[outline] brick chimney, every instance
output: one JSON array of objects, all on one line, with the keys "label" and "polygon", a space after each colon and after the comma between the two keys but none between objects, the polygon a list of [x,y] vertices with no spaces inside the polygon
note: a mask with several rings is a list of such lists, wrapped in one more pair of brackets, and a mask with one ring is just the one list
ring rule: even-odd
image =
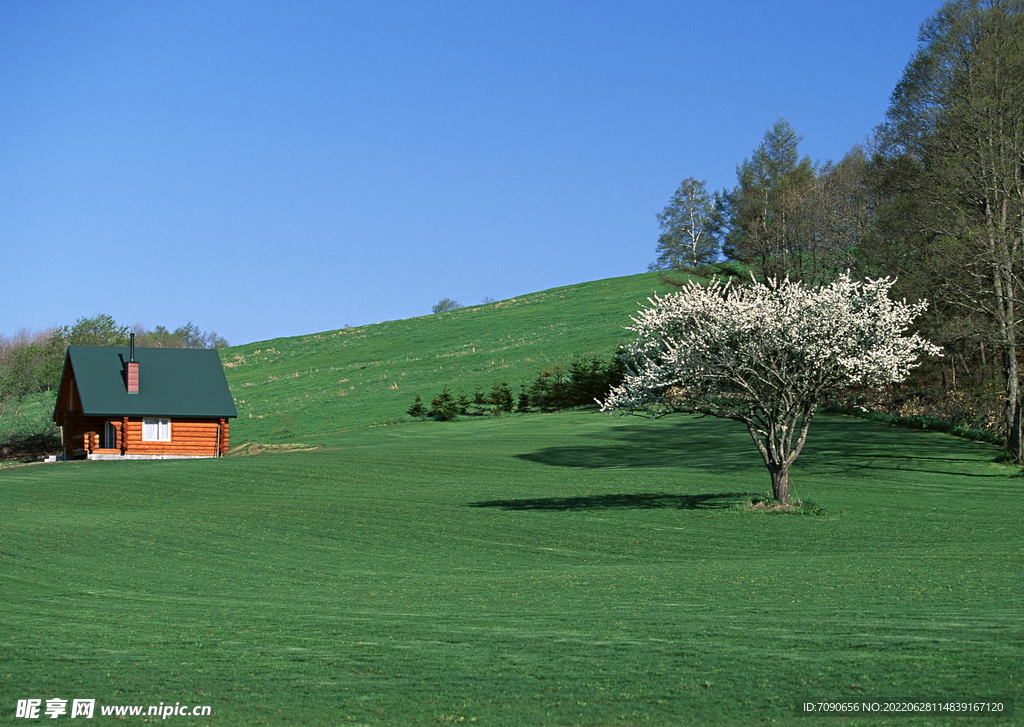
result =
[{"label": "brick chimney", "polygon": [[127,392],[130,394],[137,394],[139,391],[139,364],[134,360],[135,340],[135,333],[130,333],[130,353],[129,360],[126,365],[126,374]]}]

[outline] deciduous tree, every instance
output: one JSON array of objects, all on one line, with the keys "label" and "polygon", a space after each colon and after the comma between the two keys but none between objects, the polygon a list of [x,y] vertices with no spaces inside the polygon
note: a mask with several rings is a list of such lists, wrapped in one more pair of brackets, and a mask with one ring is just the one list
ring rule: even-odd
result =
[{"label": "deciduous tree", "polygon": [[140,325],[133,326],[132,331],[136,333],[137,344],[142,347],[173,348],[184,348],[199,349],[203,348],[220,349],[228,347],[228,341],[213,331],[203,332],[195,323],[189,322],[172,331],[163,326],[158,326],[150,332]]},{"label": "deciduous tree", "polygon": [[77,320],[73,326],[65,326],[59,330],[59,334],[67,344],[82,345],[110,346],[127,345],[129,328],[119,324],[110,316],[103,313],[91,318],[84,317]]},{"label": "deciduous tree", "polygon": [[886,123],[880,129],[879,178],[891,191],[882,210],[880,229],[885,233],[875,248],[900,250],[892,258],[907,281],[917,279],[947,309],[970,321],[982,344],[991,343],[1002,352],[1005,386],[1004,423],[1009,451],[1017,461],[1024,461],[1019,356],[1024,337],[1021,323],[1024,298],[1024,0],[957,0],[947,3],[921,28],[921,45],[894,92]]},{"label": "deciduous tree", "polygon": [[718,222],[716,218],[716,200],[707,192],[705,182],[690,177],[682,181],[669,203],[662,212],[657,215],[662,232],[658,240],[658,259],[650,265],[650,270],[668,270],[702,266],[714,262],[720,253],[720,244],[717,236]]},{"label": "deciduous tree", "polygon": [[461,307],[461,304],[453,299],[449,298],[443,298],[432,307],[432,313],[436,314],[453,310]]},{"label": "deciduous tree", "polygon": [[773,495],[782,506],[789,505],[789,470],[804,445],[817,406],[853,385],[877,386],[902,380],[923,354],[939,354],[939,349],[908,329],[927,304],[894,301],[888,296],[893,280],[882,279],[857,282],[845,274],[828,285],[813,287],[786,280],[738,286],[714,280],[704,287],[692,281],[675,294],[650,299],[651,306],[640,311],[629,328],[637,337],[625,350],[626,373],[623,384],[613,389],[602,405],[602,410],[662,416],[672,412],[688,412],[735,420],[745,424],[771,475]]}]

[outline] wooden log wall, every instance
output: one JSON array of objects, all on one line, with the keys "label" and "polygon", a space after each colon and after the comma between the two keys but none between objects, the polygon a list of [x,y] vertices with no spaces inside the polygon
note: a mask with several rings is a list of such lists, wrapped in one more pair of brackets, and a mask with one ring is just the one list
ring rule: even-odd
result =
[{"label": "wooden log wall", "polygon": [[170,441],[142,441],[143,423],[142,418],[129,418],[127,430],[127,454],[171,454],[197,456],[218,456],[221,452],[219,448],[220,440],[220,423],[218,419],[201,420],[197,419],[171,419]]},{"label": "wooden log wall", "polygon": [[219,420],[220,437],[219,442],[219,454],[226,454],[229,450],[229,432],[230,420],[223,418]]},{"label": "wooden log wall", "polygon": [[74,456],[79,456],[90,453],[102,445],[102,435],[105,419],[91,418],[82,416],[76,412],[70,412],[64,418],[64,423],[62,429],[62,443],[67,454]]},{"label": "wooden log wall", "polygon": [[[68,454],[78,456],[93,453],[99,450],[105,453],[121,454],[178,455],[214,457],[226,453],[229,445],[229,419],[171,419],[171,441],[142,441],[143,419],[139,417],[100,418],[76,416],[66,416],[63,431],[63,444]],[[112,448],[102,449],[104,428],[108,420],[114,425],[116,436]]]}]

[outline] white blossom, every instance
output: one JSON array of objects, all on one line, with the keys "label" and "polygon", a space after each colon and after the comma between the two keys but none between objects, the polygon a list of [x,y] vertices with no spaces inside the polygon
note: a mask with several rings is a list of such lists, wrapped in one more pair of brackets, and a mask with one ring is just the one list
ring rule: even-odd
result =
[{"label": "white blossom", "polygon": [[604,411],[637,412],[657,416],[676,411],[700,413],[745,422],[772,475],[774,495],[785,505],[788,500],[788,469],[802,447],[816,408],[824,401],[853,385],[878,386],[903,380],[922,355],[939,354],[940,349],[909,329],[913,321],[926,309],[927,302],[893,301],[888,295],[894,281],[888,278],[856,282],[845,274],[833,283],[814,288],[786,280],[737,286],[715,280],[704,286],[692,281],[676,293],[649,299],[650,306],[639,311],[629,328],[637,337],[623,351],[628,368],[623,384],[612,390],[601,406]]}]

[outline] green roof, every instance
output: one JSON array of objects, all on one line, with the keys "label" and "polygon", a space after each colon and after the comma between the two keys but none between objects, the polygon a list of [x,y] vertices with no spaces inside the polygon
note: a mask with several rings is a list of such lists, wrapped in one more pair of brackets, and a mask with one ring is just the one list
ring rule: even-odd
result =
[{"label": "green roof", "polygon": [[135,348],[135,360],[139,365],[139,392],[127,393],[125,364],[129,359],[129,347],[68,346],[64,375],[68,376],[68,365],[73,373],[85,416],[150,416],[204,418],[230,418],[238,416],[218,352],[206,349]]}]

